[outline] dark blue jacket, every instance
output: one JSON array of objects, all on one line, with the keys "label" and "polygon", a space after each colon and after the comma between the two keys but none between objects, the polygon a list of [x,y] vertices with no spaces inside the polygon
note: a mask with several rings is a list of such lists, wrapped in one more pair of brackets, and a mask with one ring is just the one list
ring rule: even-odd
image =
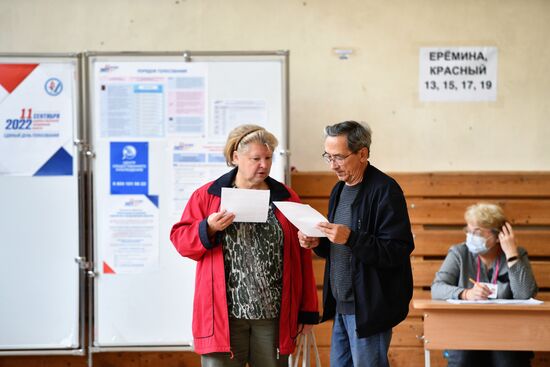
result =
[{"label": "dark blue jacket", "polygon": [[[406,318],[413,290],[413,284],[410,257],[414,247],[407,207],[402,190],[395,180],[369,164],[365,170],[360,190],[350,209],[352,213],[352,231],[346,244],[353,250],[351,260],[357,331],[358,337],[366,337],[392,328]],[[319,246],[313,250],[317,255],[327,259],[325,266],[323,297],[324,308],[322,321],[334,318],[336,303],[331,291],[330,280],[330,244],[327,238],[322,238]],[[328,220],[332,222],[344,182],[337,182],[330,195]]]}]

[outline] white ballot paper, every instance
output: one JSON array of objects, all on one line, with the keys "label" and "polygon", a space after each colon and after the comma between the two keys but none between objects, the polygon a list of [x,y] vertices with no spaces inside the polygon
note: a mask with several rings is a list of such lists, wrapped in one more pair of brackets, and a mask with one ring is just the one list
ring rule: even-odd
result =
[{"label": "white ballot paper", "polygon": [[222,188],[221,199],[221,208],[226,210],[235,214],[234,222],[267,222],[267,220],[269,205],[270,191],[268,190],[240,189],[232,188]]},{"label": "white ballot paper", "polygon": [[324,233],[316,227],[316,224],[320,222],[328,222],[328,220],[320,213],[309,205],[285,201],[275,201],[273,202],[286,218],[304,234],[310,237],[327,237]]},{"label": "white ballot paper", "polygon": [[536,305],[544,303],[544,301],[537,300],[532,298],[526,300],[520,299],[498,299],[476,300],[468,300],[448,299],[447,302],[453,304],[511,304],[532,305]]}]

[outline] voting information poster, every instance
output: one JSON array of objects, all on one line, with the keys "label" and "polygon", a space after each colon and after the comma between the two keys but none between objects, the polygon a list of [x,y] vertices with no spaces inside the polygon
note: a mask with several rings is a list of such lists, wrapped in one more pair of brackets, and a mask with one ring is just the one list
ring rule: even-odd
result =
[{"label": "voting information poster", "polygon": [[75,100],[76,66],[73,62],[50,62],[46,63],[0,63],[0,120],[1,124],[0,143],[0,175],[23,176],[69,176],[73,174],[73,135],[75,120]]}]

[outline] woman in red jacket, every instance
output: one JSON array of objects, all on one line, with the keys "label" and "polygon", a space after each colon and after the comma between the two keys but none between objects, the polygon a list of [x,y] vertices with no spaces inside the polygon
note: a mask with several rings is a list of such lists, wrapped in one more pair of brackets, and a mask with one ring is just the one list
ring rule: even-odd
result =
[{"label": "woman in red jacket", "polygon": [[[200,354],[203,366],[266,366],[288,366],[288,354],[293,352],[296,338],[301,331],[310,329],[312,325],[318,323],[318,305],[310,251],[299,246],[296,228],[273,206],[272,201],[285,200],[299,202],[299,197],[289,187],[269,177],[274,150],[278,143],[275,136],[260,126],[252,125],[243,125],[230,132],[224,152],[227,164],[236,168],[196,190],[188,202],[181,219],[171,230],[171,241],[181,255],[197,261],[193,315],[194,350]],[[267,222],[263,223],[234,222],[235,214],[220,209],[222,187],[270,191],[270,204]]]}]

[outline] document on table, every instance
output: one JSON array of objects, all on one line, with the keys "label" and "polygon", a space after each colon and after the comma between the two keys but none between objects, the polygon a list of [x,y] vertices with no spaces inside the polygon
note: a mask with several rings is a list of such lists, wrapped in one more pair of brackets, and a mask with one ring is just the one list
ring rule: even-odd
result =
[{"label": "document on table", "polygon": [[222,188],[221,199],[221,208],[233,213],[236,215],[234,222],[267,222],[267,220],[269,205],[270,191],[268,190],[240,189],[232,188]]},{"label": "document on table", "polygon": [[542,301],[531,298],[526,300],[516,299],[498,299],[476,300],[468,300],[448,299],[447,302],[453,304],[514,304],[531,305],[535,305],[545,303]]},{"label": "document on table", "polygon": [[320,222],[328,222],[328,220],[320,213],[309,205],[285,201],[275,201],[273,202],[286,218],[304,234],[311,237],[327,237],[324,233],[316,227],[316,224]]}]

